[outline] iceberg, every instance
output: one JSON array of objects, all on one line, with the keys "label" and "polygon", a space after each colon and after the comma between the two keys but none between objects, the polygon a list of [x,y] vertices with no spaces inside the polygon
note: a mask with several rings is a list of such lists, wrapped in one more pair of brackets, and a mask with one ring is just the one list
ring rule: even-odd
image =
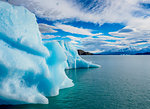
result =
[{"label": "iceberg", "polygon": [[48,100],[45,96],[55,96],[59,94],[59,90],[65,88],[72,87],[74,85],[71,79],[69,79],[65,73],[65,69],[75,68],[90,67],[97,67],[99,66],[88,62],[84,60],[78,55],[76,50],[72,46],[72,45],[68,43],[55,41],[49,42],[42,42],[41,34],[39,31],[38,26],[35,15],[29,11],[25,8],[20,6],[14,6],[9,4],[5,2],[0,1],[0,105],[5,104],[5,105],[10,104],[32,104],[30,103],[49,104]]},{"label": "iceberg", "polygon": [[51,76],[48,67],[46,63],[45,56],[49,56],[49,51],[42,45],[42,41],[41,40],[40,35],[34,14],[30,13],[26,8],[13,6],[7,3],[3,2],[0,1],[0,90],[0,104],[14,104],[35,103],[42,103],[46,104],[48,103],[48,99],[42,94],[42,89],[41,92],[37,89],[43,86],[41,85],[50,83],[50,80]]},{"label": "iceberg", "polygon": [[[56,43],[50,43],[45,46],[50,46],[54,48],[47,48],[43,45],[41,37],[41,33],[39,32],[38,25],[36,21],[35,15],[33,14],[23,7],[13,6],[7,3],[0,1],[0,90],[0,104],[20,104],[33,103],[37,103],[48,104],[48,99],[44,96],[52,96],[57,95],[60,89],[73,86],[72,80],[67,77],[64,71],[65,67],[64,65],[66,58],[63,54],[62,57],[58,57],[59,55],[57,51],[61,47]],[[55,63],[52,62],[55,61]]]}]

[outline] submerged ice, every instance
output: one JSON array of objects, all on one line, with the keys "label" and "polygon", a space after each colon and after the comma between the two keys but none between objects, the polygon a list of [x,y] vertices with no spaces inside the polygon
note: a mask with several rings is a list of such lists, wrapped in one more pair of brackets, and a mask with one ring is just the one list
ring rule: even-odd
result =
[{"label": "submerged ice", "polygon": [[59,89],[70,87],[74,85],[71,79],[69,79],[65,73],[65,69],[75,68],[90,67],[99,67],[99,66],[91,63],[84,60],[78,55],[76,50],[72,49],[72,45],[68,43],[55,41],[49,42],[42,42],[41,38],[41,34],[39,31],[38,26],[35,15],[23,7],[13,6],[7,3],[0,1],[0,104],[20,104],[35,103],[48,104],[48,99],[44,96],[54,96],[59,94]]}]

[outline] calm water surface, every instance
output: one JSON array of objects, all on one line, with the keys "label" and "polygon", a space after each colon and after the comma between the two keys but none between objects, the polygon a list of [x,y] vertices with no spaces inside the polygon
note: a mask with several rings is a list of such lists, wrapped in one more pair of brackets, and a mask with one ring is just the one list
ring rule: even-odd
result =
[{"label": "calm water surface", "polygon": [[85,59],[101,65],[103,67],[101,68],[83,69],[71,70],[67,70],[66,72],[68,76],[72,79],[75,85],[74,87],[61,90],[59,96],[53,97],[49,97],[49,100],[50,104],[46,105],[40,105],[38,104],[34,105],[30,105],[8,106],[0,106],[0,109],[150,109],[150,56],[97,56],[92,55],[90,56],[81,56]]}]

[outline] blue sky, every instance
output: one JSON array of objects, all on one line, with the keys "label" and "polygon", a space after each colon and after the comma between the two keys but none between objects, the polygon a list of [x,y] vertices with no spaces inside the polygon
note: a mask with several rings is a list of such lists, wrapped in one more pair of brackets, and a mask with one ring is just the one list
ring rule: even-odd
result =
[{"label": "blue sky", "polygon": [[136,49],[142,49],[150,46],[150,0],[31,0],[7,0],[11,3],[18,5],[23,5],[31,11],[36,15],[40,30],[42,33],[43,40],[62,40],[69,41],[77,47],[77,48],[92,52],[102,52],[107,51],[113,49],[120,49],[132,47]]}]

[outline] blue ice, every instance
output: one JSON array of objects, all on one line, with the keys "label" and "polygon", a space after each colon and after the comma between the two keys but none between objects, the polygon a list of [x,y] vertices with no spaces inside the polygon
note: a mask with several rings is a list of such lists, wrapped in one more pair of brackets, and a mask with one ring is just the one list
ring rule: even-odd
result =
[{"label": "blue ice", "polygon": [[69,79],[65,73],[65,69],[88,67],[99,67],[99,66],[86,61],[81,58],[77,53],[76,49],[69,43],[55,41],[49,42],[42,42],[41,35],[39,31],[38,26],[35,15],[23,7],[17,6],[13,6],[5,2],[0,1],[0,104],[28,104],[32,103],[49,104],[48,100],[45,96],[55,96],[59,94],[59,90],[65,88],[72,87],[74,85],[71,79]]}]

